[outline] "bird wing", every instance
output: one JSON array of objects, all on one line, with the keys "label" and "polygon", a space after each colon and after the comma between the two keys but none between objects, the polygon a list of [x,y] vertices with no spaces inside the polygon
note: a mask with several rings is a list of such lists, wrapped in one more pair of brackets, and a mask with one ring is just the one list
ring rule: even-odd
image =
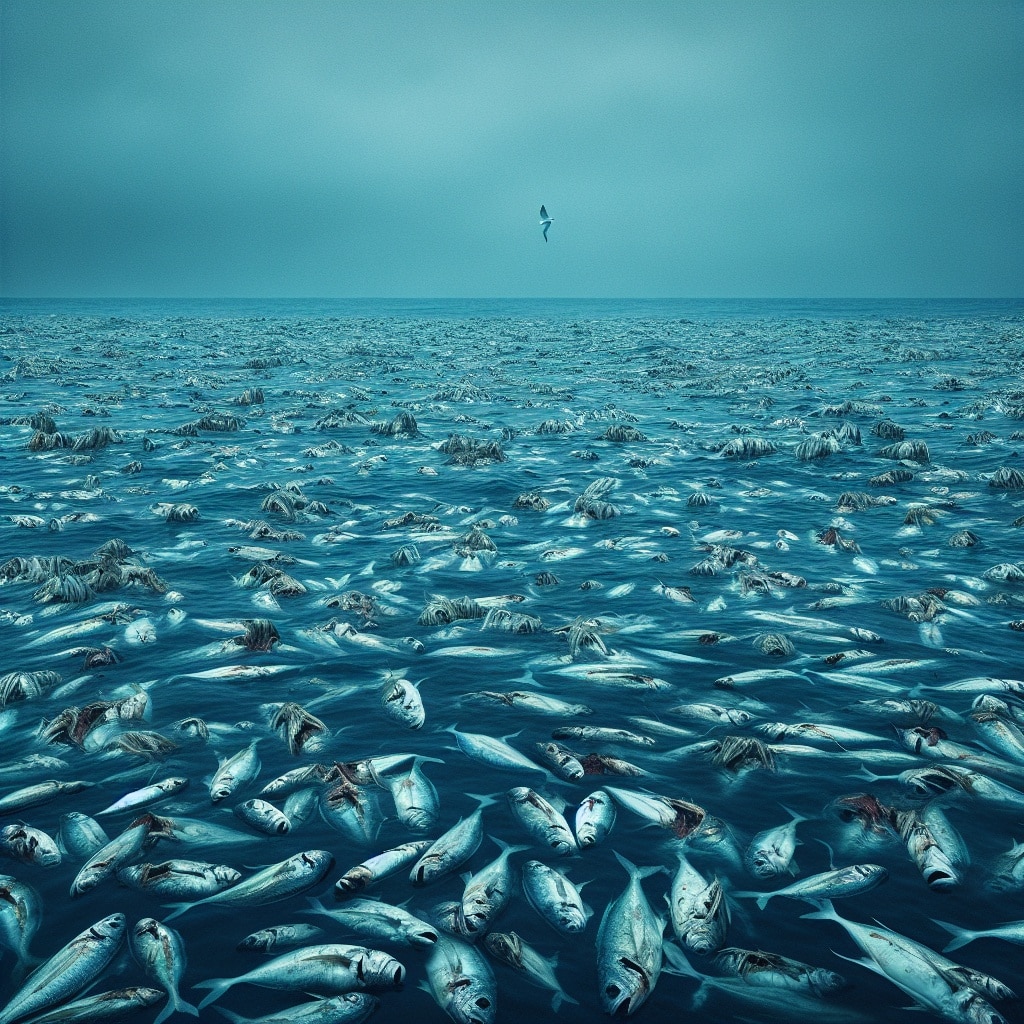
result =
[{"label": "bird wing", "polygon": [[548,220],[548,215],[546,209],[543,204],[540,210],[540,217],[544,220]]}]

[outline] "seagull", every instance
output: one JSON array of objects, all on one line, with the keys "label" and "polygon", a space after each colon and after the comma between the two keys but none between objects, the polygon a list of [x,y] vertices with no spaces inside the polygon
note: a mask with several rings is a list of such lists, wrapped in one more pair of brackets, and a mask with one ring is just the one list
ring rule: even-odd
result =
[{"label": "seagull", "polygon": [[548,230],[553,220],[548,214],[544,205],[542,205],[540,210],[541,224],[543,228],[543,232],[544,240],[547,241],[547,236]]}]

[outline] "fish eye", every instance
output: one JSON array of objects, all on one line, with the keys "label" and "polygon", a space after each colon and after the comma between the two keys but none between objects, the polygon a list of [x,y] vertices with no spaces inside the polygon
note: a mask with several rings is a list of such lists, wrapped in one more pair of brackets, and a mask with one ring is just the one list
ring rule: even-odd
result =
[{"label": "fish eye", "polygon": [[491,1006],[491,1002],[486,997],[482,996],[475,1000],[475,1006],[481,1009],[487,1009]]},{"label": "fish eye", "polygon": [[607,986],[605,991],[608,996],[613,999],[618,997],[621,993],[621,989],[616,985],[612,984]]}]

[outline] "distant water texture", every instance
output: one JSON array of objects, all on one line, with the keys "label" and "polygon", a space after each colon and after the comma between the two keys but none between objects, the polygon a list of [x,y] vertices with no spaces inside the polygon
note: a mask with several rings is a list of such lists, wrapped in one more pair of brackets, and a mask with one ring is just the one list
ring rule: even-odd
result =
[{"label": "distant water texture", "polygon": [[[0,1006],[20,990],[17,935],[33,928],[26,956],[42,960],[108,914],[162,920],[182,938],[181,999],[197,1004],[212,991],[196,983],[243,975],[271,958],[235,949],[248,934],[275,925],[314,925],[322,931],[276,950],[327,943],[379,949],[404,965],[403,989],[377,985],[375,1021],[596,1021],[612,1006],[609,960],[644,990],[627,1008],[640,1020],[920,1020],[908,1007],[924,1001],[930,1019],[981,1020],[982,1000],[1011,1022],[1023,1011],[978,971],[1022,994],[1024,924],[953,948],[941,969],[928,957],[954,940],[950,928],[982,931],[1024,919],[1024,912],[1024,439],[1024,304],[1019,302],[257,301],[9,301],[0,322],[0,885],[28,886],[40,899],[34,921],[0,929]],[[462,1009],[422,986],[444,958],[315,910],[344,910],[334,885],[353,866],[404,843],[436,839],[479,808],[480,847],[432,885],[411,885],[412,862],[357,893],[420,917],[450,950],[476,949],[463,965],[489,1005]],[[324,877],[274,902],[198,905],[172,918],[174,899],[138,884],[138,865],[187,860],[222,866],[241,877],[313,849],[334,858]],[[850,960],[869,956],[819,905],[769,893],[830,870],[877,864],[888,881],[834,899],[837,915],[917,942],[928,993],[947,988],[947,1010]],[[609,834],[567,856],[519,819],[506,794],[523,786],[544,797],[574,831],[578,806],[598,790],[617,812]],[[682,857],[708,885],[720,879],[719,937],[705,951],[682,947],[668,902]],[[526,898],[521,877],[529,860],[562,870],[589,914],[582,932],[559,931]],[[112,840],[148,811],[158,818],[144,841],[73,898],[91,847],[79,845],[71,813],[91,816]],[[636,882],[656,919],[651,963],[615,941],[630,875],[615,854],[646,870]],[[253,1019],[309,1001],[314,987],[288,991],[238,982],[206,1007]],[[554,967],[566,1001],[487,951],[482,934],[515,932]],[[287,831],[268,836],[235,812],[276,778],[303,766],[305,780],[262,797],[285,815]],[[738,977],[714,947],[771,953],[843,976],[839,988],[763,957]],[[92,990],[160,986],[125,946]],[[209,785],[219,765],[257,740],[258,766],[215,803]],[[505,843],[514,846],[487,895],[476,931],[464,877],[492,865]],[[96,816],[121,797],[172,776],[188,783],[161,801]],[[25,825],[64,845],[57,864],[38,864],[15,838]],[[46,780],[90,784],[33,801],[2,801]],[[421,786],[422,818],[400,808],[402,784]]]}]

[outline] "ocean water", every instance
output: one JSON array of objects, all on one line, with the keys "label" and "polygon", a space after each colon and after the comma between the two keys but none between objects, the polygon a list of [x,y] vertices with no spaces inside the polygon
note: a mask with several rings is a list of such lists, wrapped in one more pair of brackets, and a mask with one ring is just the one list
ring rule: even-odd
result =
[{"label": "ocean water", "polygon": [[[1024,832],[1024,805],[1000,805],[965,792],[936,800],[970,855],[946,891],[934,891],[898,836],[873,840],[842,799],[872,793],[884,806],[912,812],[927,803],[890,775],[929,765],[943,733],[990,777],[1024,792],[1024,764],[990,748],[971,703],[985,689],[1007,701],[999,720],[1024,722],[1024,706],[998,684],[943,690],[973,678],[1024,680],[1024,491],[1011,471],[1024,471],[1024,303],[1013,301],[70,301],[7,300],[0,309],[0,673],[56,671],[61,681],[0,707],[0,796],[47,778],[84,780],[93,787],[6,816],[56,836],[65,812],[94,814],[127,792],[168,776],[187,776],[189,788],[150,809],[239,830],[240,842],[197,846],[161,839],[134,862],[186,857],[251,871],[308,849],[329,850],[336,866],[309,892],[251,909],[199,906],[172,920],[188,954],[181,995],[198,1003],[197,981],[241,975],[262,961],[235,948],[246,934],[277,923],[315,923],[330,941],[384,948],[407,968],[403,991],[382,991],[375,1022],[449,1019],[422,984],[429,952],[360,938],[333,920],[304,913],[312,896],[334,909],[334,881],[369,855],[414,839],[437,837],[487,797],[481,846],[463,868],[428,887],[411,886],[406,868],[365,891],[427,919],[499,852],[492,839],[531,847],[510,857],[516,886],[490,930],[513,931],[558,965],[565,1023],[601,1018],[598,924],[629,878],[616,856],[665,870],[641,882],[654,913],[662,917],[679,852],[729,893],[774,890],[835,866],[872,862],[888,869],[884,885],[834,903],[844,918],[881,924],[939,951],[951,937],[934,919],[977,930],[1024,918],[1024,884],[996,891],[992,872]],[[234,816],[231,808],[295,766],[350,762],[397,753],[417,754],[440,799],[437,824],[421,833],[403,825],[385,788],[366,787],[380,827],[363,842],[314,814],[282,836],[262,836]],[[799,816],[794,873],[758,879],[739,861],[620,808],[607,840],[564,859],[530,838],[506,805],[509,788],[530,785],[561,806],[571,826],[578,802],[603,785],[690,801],[729,826],[741,856],[755,835]],[[841,958],[865,956],[836,922],[803,918],[815,907],[794,899],[733,897],[726,946],[775,953],[842,974],[848,984],[813,1007],[790,1005],[793,1019],[917,1020],[909,997],[884,977]],[[44,958],[106,914],[162,918],[169,902],[107,880],[73,900],[68,891],[84,861],[69,854],[51,868],[0,857],[0,870],[36,888],[44,910],[31,952]],[[502,738],[532,760],[559,727],[581,725],[631,730],[655,740],[646,746],[566,739],[568,749],[623,758],[647,775],[589,774],[576,783],[480,762],[461,751],[450,728]],[[39,727],[69,709],[134,693],[149,694],[148,722],[125,723],[178,741],[161,760],[41,740]],[[664,971],[636,1018],[673,1021],[697,1002],[702,1020],[780,1020],[779,990],[709,984]],[[594,913],[582,934],[564,935],[545,923],[517,890],[521,864],[532,858],[566,871]],[[65,574],[85,578],[94,551],[116,537],[131,549],[120,574],[62,601],[24,571],[30,559],[66,558]],[[550,994],[493,960],[498,1021],[555,1019]],[[950,956],[1024,992],[1019,944],[981,937]],[[207,783],[219,764],[259,736],[260,775],[222,804],[211,804]],[[513,612],[537,628],[514,633],[480,617],[425,625],[422,613],[440,596]],[[327,728],[295,755],[268,721],[281,701],[306,706]],[[239,983],[213,1004],[249,1017],[292,1006],[305,996]],[[401,677],[419,687],[426,723],[412,731],[383,710],[381,689]],[[530,691],[591,708],[589,715],[543,715],[476,694]],[[728,736],[764,740],[773,765],[718,765],[713,755]],[[125,952],[98,982],[98,990],[152,983]],[[251,619],[270,619],[281,639],[264,652],[231,642]],[[741,725],[692,720],[673,708],[709,702],[749,715]],[[913,697],[940,705],[921,719],[859,703]],[[174,724],[193,716],[209,724],[209,742],[186,743]],[[16,992],[13,953],[0,958],[0,1004]],[[814,732],[777,740],[773,723],[819,725]],[[686,953],[695,972],[722,979],[712,957]],[[275,570],[299,582],[298,593],[272,593]],[[86,668],[86,649],[111,649],[117,660]],[[898,731],[933,727],[913,753]],[[831,725],[869,734],[840,742],[822,735]],[[83,631],[115,602],[130,610]],[[100,818],[112,838],[133,818]],[[34,754],[63,758],[64,768],[23,761]],[[88,432],[104,427],[109,444],[89,448]],[[399,565],[394,554],[412,544],[420,559]],[[1000,1002],[1005,1020],[1023,1019],[1017,1003]],[[894,424],[912,445],[897,457]],[[569,650],[573,623],[588,642]]]}]

